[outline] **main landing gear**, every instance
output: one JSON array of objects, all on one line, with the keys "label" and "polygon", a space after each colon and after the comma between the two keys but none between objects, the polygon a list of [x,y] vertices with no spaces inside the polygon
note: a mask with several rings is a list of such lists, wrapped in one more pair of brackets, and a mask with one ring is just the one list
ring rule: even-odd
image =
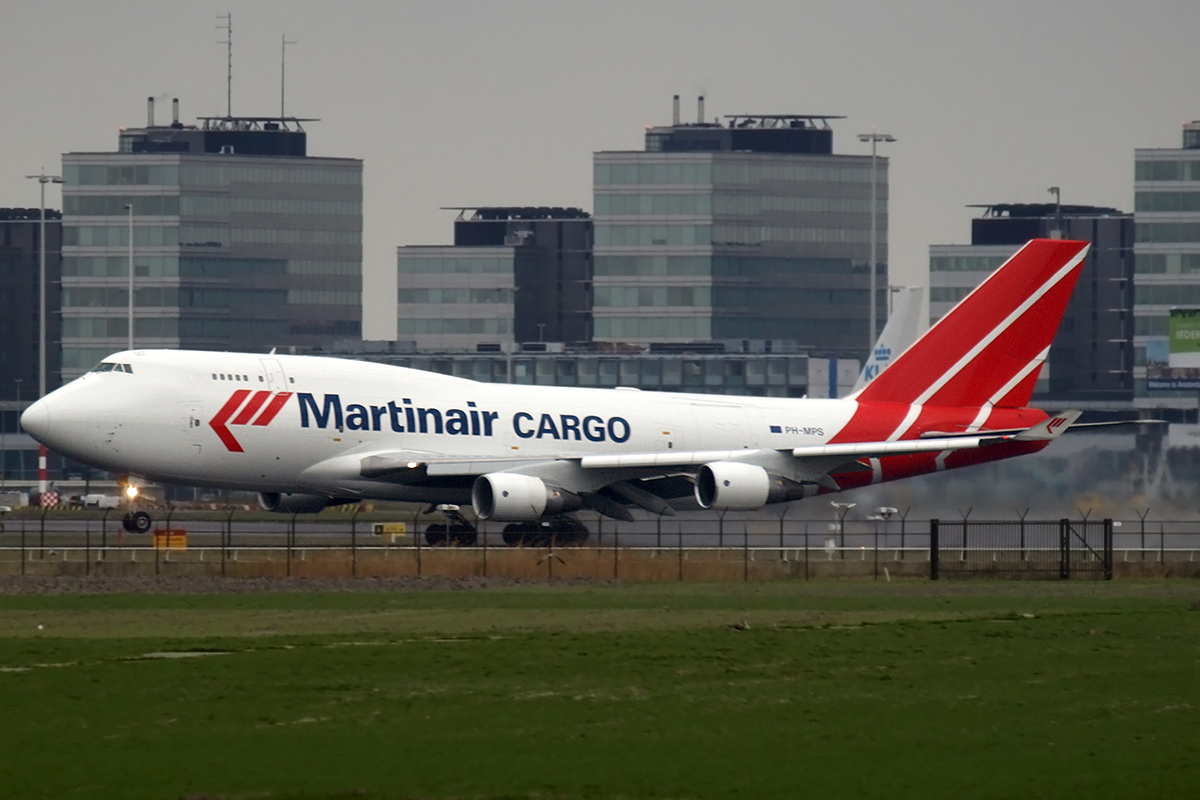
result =
[{"label": "main landing gear", "polygon": [[576,518],[565,516],[558,516],[535,522],[515,523],[507,525],[503,531],[503,542],[510,547],[524,546],[529,547],[581,546],[588,538],[588,529]]},{"label": "main landing gear", "polygon": [[[557,516],[534,522],[515,523],[505,526],[502,536],[504,544],[511,547],[534,547],[579,546],[587,541],[589,532],[582,522],[570,516]],[[458,505],[440,505],[436,508],[446,516],[446,523],[433,523],[427,526],[424,533],[426,543],[432,546],[476,546],[479,541],[478,533],[474,525],[459,513]]]},{"label": "main landing gear", "polygon": [[475,546],[477,542],[477,532],[474,526],[459,513],[458,506],[445,504],[437,507],[446,517],[447,523],[434,523],[427,526],[424,536],[427,543],[433,546],[443,546],[447,545],[462,546]]}]

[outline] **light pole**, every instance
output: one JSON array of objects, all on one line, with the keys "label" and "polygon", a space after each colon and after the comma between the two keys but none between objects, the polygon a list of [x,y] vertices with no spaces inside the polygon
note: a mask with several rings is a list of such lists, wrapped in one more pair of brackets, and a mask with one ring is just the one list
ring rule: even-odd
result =
[{"label": "light pole", "polygon": [[7,417],[6,412],[0,410],[0,490],[6,486],[7,466],[7,438],[6,434],[7,426]]},{"label": "light pole", "polygon": [[134,342],[134,245],[133,204],[124,205],[128,212],[128,291],[127,350],[133,350]]},{"label": "light pole", "polygon": [[[14,380],[16,390],[17,414],[19,419],[21,412],[21,404],[20,385],[23,380],[18,378]],[[18,447],[19,458],[18,459],[18,480],[23,480],[24,476],[24,470],[23,455]]]},{"label": "light pole", "polygon": [[848,512],[858,504],[851,502],[846,502],[830,501],[830,504],[835,510],[838,515],[839,531],[839,548],[841,551],[841,558],[845,559],[845,517]]},{"label": "light pole", "polygon": [[43,171],[37,175],[29,175],[25,178],[38,180],[40,185],[39,276],[39,364],[38,379],[39,397],[46,395],[47,345],[46,300],[47,296],[46,283],[46,233],[45,188],[47,183],[62,184],[61,176],[48,175]]},{"label": "light pole", "polygon": [[870,301],[869,306],[870,312],[868,358],[875,345],[877,334],[876,310],[877,266],[877,147],[878,142],[890,143],[897,141],[893,136],[872,131],[868,134],[862,134],[858,136],[859,141],[870,142],[872,146],[871,155],[870,234]]}]

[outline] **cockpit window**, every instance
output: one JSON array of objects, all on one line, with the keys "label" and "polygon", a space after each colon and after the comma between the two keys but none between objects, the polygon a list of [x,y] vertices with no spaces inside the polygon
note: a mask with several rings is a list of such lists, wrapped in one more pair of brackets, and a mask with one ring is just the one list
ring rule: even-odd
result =
[{"label": "cockpit window", "polygon": [[100,362],[91,372],[121,372],[133,374],[132,365],[111,362]]}]

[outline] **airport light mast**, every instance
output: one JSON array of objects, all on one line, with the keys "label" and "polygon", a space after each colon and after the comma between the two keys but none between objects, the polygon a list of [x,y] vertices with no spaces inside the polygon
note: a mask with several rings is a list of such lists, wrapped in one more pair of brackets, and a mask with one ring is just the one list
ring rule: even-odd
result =
[{"label": "airport light mast", "polygon": [[877,158],[877,143],[891,143],[897,141],[892,135],[879,133],[873,130],[870,134],[858,134],[859,142],[871,142],[871,184],[870,207],[870,255],[869,259],[870,287],[870,299],[869,306],[870,312],[868,354],[869,358],[877,340],[877,323],[876,319],[877,307],[876,293],[877,289]]}]

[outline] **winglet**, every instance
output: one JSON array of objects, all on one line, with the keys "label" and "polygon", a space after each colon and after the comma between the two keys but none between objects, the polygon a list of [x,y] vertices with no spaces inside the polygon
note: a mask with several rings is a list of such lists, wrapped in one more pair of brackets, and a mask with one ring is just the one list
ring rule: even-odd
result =
[{"label": "winglet", "polygon": [[1066,410],[1018,434],[1013,438],[1018,441],[1046,441],[1055,439],[1071,427],[1074,422],[1082,415],[1082,411],[1076,410]]}]

